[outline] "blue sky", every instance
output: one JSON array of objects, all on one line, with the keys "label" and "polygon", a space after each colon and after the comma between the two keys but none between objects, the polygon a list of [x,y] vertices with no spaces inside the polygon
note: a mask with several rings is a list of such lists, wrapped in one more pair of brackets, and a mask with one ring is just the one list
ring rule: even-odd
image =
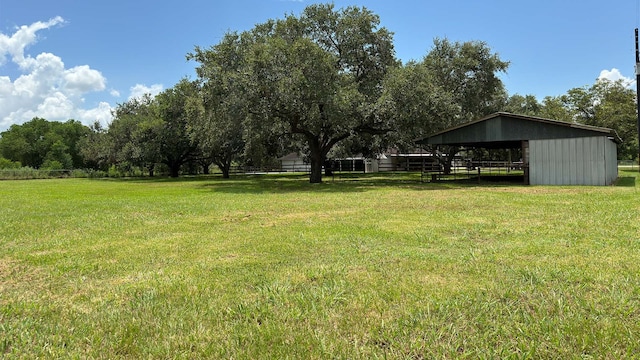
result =
[{"label": "blue sky", "polygon": [[[131,97],[147,92],[156,93],[172,86],[185,76],[195,77],[195,63],[186,61],[185,57],[196,45],[207,47],[216,44],[226,31],[251,29],[255,24],[290,13],[298,14],[314,0],[246,0],[224,1],[188,0],[172,1],[126,0],[0,0],[0,132],[14,123],[22,123],[36,116],[52,120],[77,119],[88,125],[97,119],[106,125],[110,119],[110,110]],[[511,62],[508,72],[502,77],[509,94],[533,94],[540,100],[546,96],[560,95],[572,88],[593,84],[598,77],[619,78],[634,78],[634,28],[638,27],[640,17],[639,0],[581,1],[549,0],[524,1],[512,0],[401,0],[392,1],[353,0],[334,2],[336,9],[352,5],[367,7],[381,17],[381,25],[394,32],[396,56],[404,62],[421,59],[429,50],[435,37],[458,41],[483,40],[503,59]]]}]

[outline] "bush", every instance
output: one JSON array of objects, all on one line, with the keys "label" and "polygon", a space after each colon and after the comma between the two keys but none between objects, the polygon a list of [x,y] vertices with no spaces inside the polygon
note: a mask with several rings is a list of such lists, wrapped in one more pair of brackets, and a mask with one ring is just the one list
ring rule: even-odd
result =
[{"label": "bush", "polygon": [[74,169],[71,173],[71,177],[76,178],[87,178],[88,176],[88,175],[87,171],[79,169]]},{"label": "bush", "polygon": [[63,170],[64,168],[63,164],[60,162],[56,160],[45,160],[41,167],[42,170]]},{"label": "bush", "polygon": [[18,161],[12,161],[8,159],[1,157],[0,158],[0,169],[18,169],[22,167],[21,163]]},{"label": "bush", "polygon": [[15,169],[8,169],[0,170],[0,179],[7,180],[33,179],[45,178],[49,177],[48,171],[40,171],[36,169],[29,167],[23,167]]},{"label": "bush", "polygon": [[30,167],[10,168],[0,168],[0,180],[14,180],[39,179],[69,177],[78,178],[86,178],[88,177],[93,178],[106,177],[106,173],[104,171],[100,171],[77,169],[72,170],[58,169],[55,168],[57,164],[53,163],[54,164],[48,164],[52,168],[47,168],[35,169]]},{"label": "bush", "polygon": [[108,177],[108,173],[104,171],[100,170],[96,170],[90,169],[91,170],[87,170],[87,177],[91,179],[104,178]]},{"label": "bush", "polygon": [[121,174],[116,165],[113,165],[109,168],[108,173],[108,177],[112,177],[117,178],[121,176]]}]

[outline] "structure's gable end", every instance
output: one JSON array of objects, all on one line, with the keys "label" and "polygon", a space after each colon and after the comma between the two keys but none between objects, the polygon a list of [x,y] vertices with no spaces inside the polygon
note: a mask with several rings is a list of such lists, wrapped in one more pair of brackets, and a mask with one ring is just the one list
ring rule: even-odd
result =
[{"label": "structure's gable end", "polygon": [[529,175],[530,184],[535,185],[611,185],[617,177],[617,167],[614,171],[612,167],[615,162],[607,159],[616,156],[615,143],[604,137],[598,137],[573,138],[561,139],[533,140],[529,142],[530,152]]}]

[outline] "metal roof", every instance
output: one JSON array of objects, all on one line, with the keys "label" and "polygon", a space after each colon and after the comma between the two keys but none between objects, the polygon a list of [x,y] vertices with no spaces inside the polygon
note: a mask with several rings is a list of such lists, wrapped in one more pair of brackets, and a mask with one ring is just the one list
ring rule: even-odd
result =
[{"label": "metal roof", "polygon": [[503,112],[498,112],[477,120],[469,122],[438,132],[427,137],[416,141],[416,143],[426,145],[447,145],[494,148],[519,148],[522,140],[532,140],[605,136],[616,142],[622,142],[614,130],[607,128],[565,122],[537,117],[514,114]]}]

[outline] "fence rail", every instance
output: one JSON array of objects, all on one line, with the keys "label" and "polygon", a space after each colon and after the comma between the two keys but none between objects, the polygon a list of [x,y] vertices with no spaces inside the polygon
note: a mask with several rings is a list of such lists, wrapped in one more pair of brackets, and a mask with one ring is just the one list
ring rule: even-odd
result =
[{"label": "fence rail", "polygon": [[629,160],[621,160],[619,161],[618,162],[618,167],[625,170],[638,171],[640,168],[640,166],[637,161]]},{"label": "fence rail", "polygon": [[13,169],[0,169],[0,180],[23,179],[38,179],[55,178],[78,177],[79,172],[85,173],[83,170],[74,170],[66,169],[56,170],[36,169],[25,167],[21,168]]},{"label": "fence rail", "polygon": [[[482,176],[515,175],[524,173],[525,167],[521,162],[493,161],[474,161],[470,162],[454,161],[450,175],[445,175],[441,166],[433,162],[416,162],[407,163],[382,165],[378,166],[377,172],[421,172],[423,180],[430,181],[436,179],[454,178],[458,179]],[[33,179],[79,177],[107,177],[112,176],[108,172],[78,169],[68,169],[52,170],[23,167],[15,169],[0,169],[0,180],[23,179]],[[265,167],[233,166],[230,172],[232,174],[288,173],[310,173],[310,165],[302,162],[294,164],[284,164],[280,166]],[[335,174],[362,173],[371,171],[366,162],[356,163],[348,159],[347,161],[334,161],[332,169]],[[619,170],[632,171],[640,171],[640,167],[636,161],[622,160],[617,162]],[[213,173],[221,173],[214,170]]]},{"label": "fence rail", "polygon": [[523,176],[527,166],[521,162],[495,161],[461,161],[454,162],[449,173],[445,173],[444,169],[440,168],[436,170],[423,170],[421,178],[423,182],[432,182],[444,180],[460,180],[479,179],[482,177],[493,177],[508,176],[510,177]]}]

